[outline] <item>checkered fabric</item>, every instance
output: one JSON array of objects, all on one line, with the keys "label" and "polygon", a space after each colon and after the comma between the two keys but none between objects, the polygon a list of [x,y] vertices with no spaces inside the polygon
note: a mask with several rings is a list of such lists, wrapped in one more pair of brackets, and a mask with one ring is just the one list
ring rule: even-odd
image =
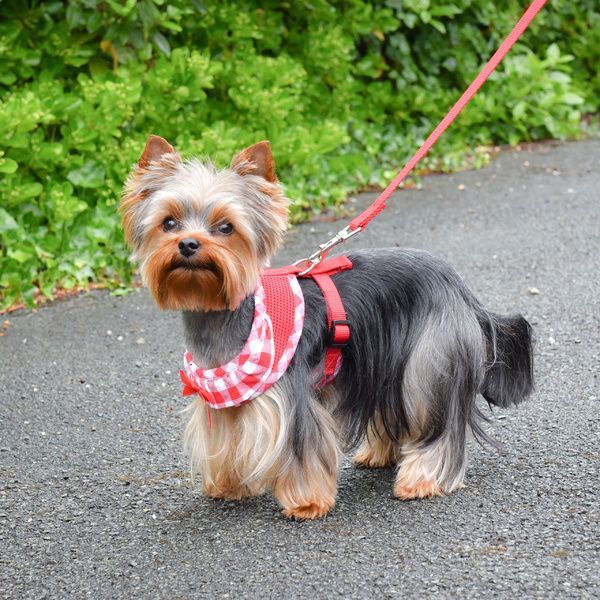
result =
[{"label": "checkered fabric", "polygon": [[[297,278],[291,274],[272,276],[264,276],[257,286],[254,296],[255,306],[253,323],[249,337],[241,353],[229,363],[213,369],[201,369],[194,363],[190,352],[184,354],[184,371],[180,371],[180,376],[184,386],[184,395],[199,394],[211,408],[218,409],[238,406],[261,394],[276,382],[285,372],[293,357],[302,332],[304,319],[304,298]],[[277,294],[269,294],[274,300],[265,300],[265,287],[277,287]],[[282,313],[283,307],[289,317],[272,319],[273,313]],[[293,319],[290,309],[293,305]]]}]

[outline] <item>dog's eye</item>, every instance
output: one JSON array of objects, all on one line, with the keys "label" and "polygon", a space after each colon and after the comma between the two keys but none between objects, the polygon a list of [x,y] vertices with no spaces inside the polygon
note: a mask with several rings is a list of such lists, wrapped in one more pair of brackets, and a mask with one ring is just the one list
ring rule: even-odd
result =
[{"label": "dog's eye", "polygon": [[174,230],[177,226],[177,222],[174,218],[170,217],[167,217],[163,222],[163,230],[166,232]]},{"label": "dog's eye", "polygon": [[225,222],[220,224],[216,227],[216,230],[221,234],[226,235],[230,235],[233,231],[233,226],[231,223]]}]

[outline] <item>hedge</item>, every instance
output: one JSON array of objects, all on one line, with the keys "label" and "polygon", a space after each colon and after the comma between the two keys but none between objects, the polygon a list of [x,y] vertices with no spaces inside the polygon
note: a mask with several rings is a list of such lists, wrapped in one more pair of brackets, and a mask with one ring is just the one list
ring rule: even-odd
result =
[{"label": "hedge", "polygon": [[[29,306],[60,291],[97,284],[122,289],[131,281],[131,270],[115,210],[126,173],[138,156],[149,133],[165,136],[185,155],[207,156],[225,166],[236,151],[261,139],[271,140],[280,176],[293,200],[292,217],[295,222],[344,199],[352,191],[385,184],[442,116],[520,16],[527,0],[498,2],[490,0],[390,0],[233,1],[211,0],[93,0],[43,1],[6,0],[0,4],[0,310],[23,301]],[[600,8],[596,0],[550,2],[498,71],[432,153],[422,168],[445,171],[486,162],[486,145],[552,138],[575,138],[585,133],[582,116],[599,111]]]}]

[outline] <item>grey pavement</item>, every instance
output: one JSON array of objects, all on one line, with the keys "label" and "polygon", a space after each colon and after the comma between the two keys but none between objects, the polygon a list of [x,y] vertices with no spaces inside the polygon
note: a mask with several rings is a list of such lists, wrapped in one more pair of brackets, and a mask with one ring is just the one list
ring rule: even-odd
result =
[{"label": "grey pavement", "polygon": [[[545,145],[504,152],[483,170],[424,178],[422,188],[398,193],[386,211],[348,248],[399,245],[425,248],[451,261],[490,310],[525,313],[535,327],[537,392],[531,401],[514,410],[493,412],[488,430],[506,449],[504,454],[471,443],[466,489],[447,497],[404,503],[392,498],[393,470],[357,470],[347,462],[341,473],[337,507],[322,521],[299,523],[285,520],[271,496],[238,503],[205,499],[191,482],[180,442],[185,419],[178,376],[183,344],[178,314],[158,313],[145,290],[120,299],[99,291],[13,316],[0,342],[0,596],[8,598],[379,598],[599,598],[600,344],[600,141]],[[303,256],[346,222],[322,219],[291,231],[279,263]],[[349,211],[368,204],[370,195],[348,203]]]}]

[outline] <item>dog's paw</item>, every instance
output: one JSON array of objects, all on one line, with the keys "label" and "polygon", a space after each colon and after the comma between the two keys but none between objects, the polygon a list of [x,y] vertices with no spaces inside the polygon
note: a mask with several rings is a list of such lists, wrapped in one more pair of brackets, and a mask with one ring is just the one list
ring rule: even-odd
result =
[{"label": "dog's paw", "polygon": [[285,508],[282,512],[285,517],[299,521],[304,520],[311,520],[321,518],[327,515],[330,510],[335,506],[335,500],[333,499],[309,503],[309,504],[301,506],[289,508]]},{"label": "dog's paw", "polygon": [[390,466],[395,464],[396,460],[391,452],[384,452],[375,450],[369,447],[361,448],[354,457],[353,462],[357,467],[366,468],[381,468]]},{"label": "dog's paw", "polygon": [[212,484],[210,485],[204,485],[202,490],[204,495],[215,499],[232,500],[239,500],[259,495],[262,493],[262,490],[255,490],[251,489],[247,486],[227,487],[222,487]]},{"label": "dog's paw", "polygon": [[408,483],[401,481],[397,482],[394,488],[394,495],[401,500],[408,500],[428,498],[443,495],[443,489],[434,481],[429,481],[423,480],[415,483]]}]

